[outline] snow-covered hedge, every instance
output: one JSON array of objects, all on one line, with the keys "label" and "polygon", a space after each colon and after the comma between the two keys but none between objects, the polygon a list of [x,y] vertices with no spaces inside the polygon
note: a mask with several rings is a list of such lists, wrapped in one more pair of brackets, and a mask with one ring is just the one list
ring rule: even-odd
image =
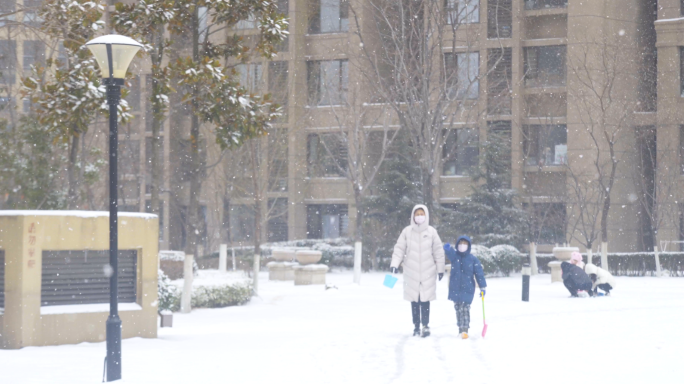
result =
[{"label": "snow-covered hedge", "polygon": [[478,258],[481,263],[483,267],[484,272],[489,275],[493,274],[497,272],[497,267],[494,261],[493,255],[489,248],[474,243],[471,247],[471,253]]},{"label": "snow-covered hedge", "polygon": [[[193,287],[191,302],[192,308],[217,308],[244,304],[250,301],[252,294],[252,288],[250,283],[240,283],[242,284],[215,286],[205,286]],[[169,279],[162,270],[158,270],[158,311],[171,310],[169,311],[179,311],[182,294],[182,290],[171,284]]]},{"label": "snow-covered hedge", "polygon": [[514,247],[510,245],[497,245],[490,248],[490,250],[493,256],[493,261],[497,268],[497,272],[501,273],[504,276],[510,276],[511,273],[521,269],[521,261],[522,254]]},{"label": "snow-covered hedge", "polygon": [[212,286],[201,286],[193,289],[192,300],[191,304],[193,308],[216,308],[239,305],[249,302],[252,296],[252,289],[250,284],[236,284],[234,285]]},{"label": "snow-covered hedge", "polygon": [[471,247],[471,253],[478,258],[482,265],[486,275],[499,275],[508,276],[512,273],[521,269],[523,256],[516,248],[510,245],[497,245],[490,248],[474,243]]}]

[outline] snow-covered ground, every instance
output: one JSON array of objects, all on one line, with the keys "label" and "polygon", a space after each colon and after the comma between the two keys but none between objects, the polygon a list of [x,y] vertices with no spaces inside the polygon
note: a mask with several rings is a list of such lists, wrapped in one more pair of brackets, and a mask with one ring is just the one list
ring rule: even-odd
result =
[{"label": "snow-covered ground", "polygon": [[[432,336],[425,339],[411,337],[412,326],[409,303],[403,301],[400,283],[392,290],[382,286],[383,274],[364,274],[361,286],[353,285],[350,272],[328,274],[328,283],[339,288],[326,290],[321,286],[295,286],[290,282],[268,282],[266,273],[261,276],[261,296],[245,306],[219,309],[200,309],[187,315],[175,314],[173,328],[159,329],[159,339],[127,339],[123,345],[123,383],[316,383],[578,383],[679,383],[684,375],[681,352],[684,341],[684,278],[618,278],[613,297],[571,299],[561,283],[550,284],[550,275],[533,276],[529,303],[521,302],[521,277],[490,278],[486,303],[488,331],[485,339],[481,339],[482,307],[476,298],[471,311],[471,339],[458,339],[453,306],[447,299],[447,279],[438,284],[438,300],[432,303],[431,325]],[[0,382],[4,384],[45,383],[96,383],[101,382],[105,343],[85,344],[0,351]]]}]

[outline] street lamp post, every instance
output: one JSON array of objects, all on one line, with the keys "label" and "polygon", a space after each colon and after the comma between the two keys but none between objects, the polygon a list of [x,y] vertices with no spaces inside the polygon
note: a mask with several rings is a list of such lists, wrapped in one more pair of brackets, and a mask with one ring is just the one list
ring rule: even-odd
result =
[{"label": "street lamp post", "polygon": [[118,143],[117,120],[117,108],[120,102],[121,90],[128,67],[142,45],[131,38],[119,35],[105,35],[89,41],[86,45],[94,55],[100,68],[104,83],[107,88],[107,101],[109,108],[109,206],[110,258],[109,265],[111,273],[110,278],[110,314],[106,323],[106,377],[108,382],[121,379],[121,361],[122,323],[118,313],[118,234],[117,159]]}]

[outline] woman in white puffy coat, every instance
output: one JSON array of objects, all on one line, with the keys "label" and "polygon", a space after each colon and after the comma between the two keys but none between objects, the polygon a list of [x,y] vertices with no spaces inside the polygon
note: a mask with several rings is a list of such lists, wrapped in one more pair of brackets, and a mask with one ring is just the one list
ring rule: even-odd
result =
[{"label": "woman in white puffy coat", "polygon": [[597,293],[599,288],[605,291],[605,295],[608,296],[610,295],[610,291],[615,287],[615,280],[611,273],[606,270],[599,267],[593,264],[587,264],[585,267],[585,271],[591,279],[593,284],[592,288],[595,294]]},{"label": "woman in white puffy coat", "polygon": [[[437,278],[441,279],[444,273],[445,265],[445,256],[442,242],[435,228],[429,225],[429,211],[425,205],[416,205],[412,211],[410,223],[401,233],[394,248],[391,265],[391,273],[396,273],[398,267],[403,263],[404,289],[404,299],[411,302],[414,330],[414,336],[419,335],[423,337],[429,336],[429,321],[430,301],[436,300],[436,292]],[[421,333],[419,326],[422,322],[423,328]]]}]

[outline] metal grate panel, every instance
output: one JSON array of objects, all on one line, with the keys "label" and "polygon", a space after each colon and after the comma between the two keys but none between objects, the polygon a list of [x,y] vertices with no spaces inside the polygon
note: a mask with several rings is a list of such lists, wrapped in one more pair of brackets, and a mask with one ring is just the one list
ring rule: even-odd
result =
[{"label": "metal grate panel", "polygon": [[[109,264],[109,251],[80,251],[43,251],[42,270],[41,306],[105,303],[109,303],[109,279],[104,272],[105,265]],[[119,302],[135,302],[137,290],[137,250],[119,250],[119,259],[118,294]]]}]

